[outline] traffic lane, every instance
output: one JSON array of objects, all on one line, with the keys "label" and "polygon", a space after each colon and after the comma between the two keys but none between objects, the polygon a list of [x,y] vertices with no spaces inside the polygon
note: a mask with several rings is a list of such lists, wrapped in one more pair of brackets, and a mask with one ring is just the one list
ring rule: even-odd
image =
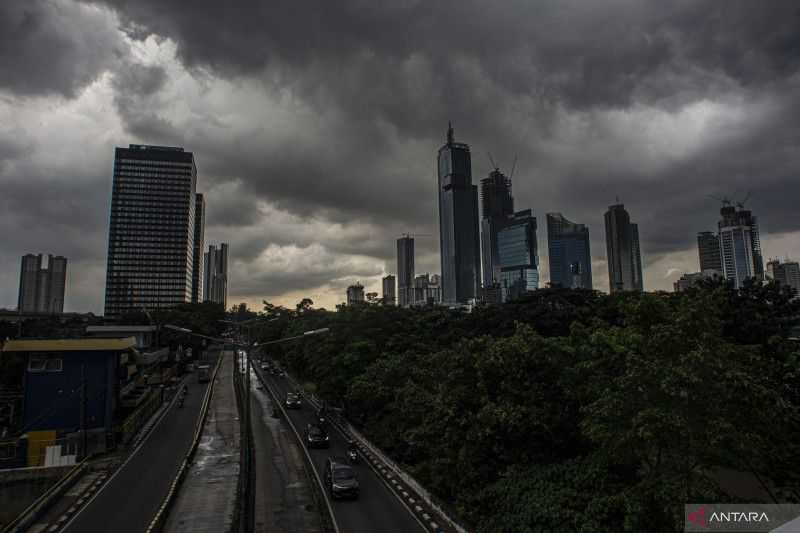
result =
[{"label": "traffic lane", "polygon": [[272,416],[274,406],[270,397],[262,387],[257,377],[252,375],[251,405],[252,411],[256,469],[255,484],[256,492],[254,533],[289,533],[299,531],[307,533],[321,533],[320,515],[317,511],[312,491],[313,487],[309,486],[301,451],[293,433],[284,420]]},{"label": "traffic lane", "polygon": [[[417,520],[410,514],[406,508],[376,475],[362,457],[360,463],[353,466],[357,472],[360,488],[359,500],[333,500],[332,504],[339,525],[343,532],[347,533],[380,531],[390,533],[405,533],[424,530]],[[330,449],[309,449],[316,471],[324,481],[324,461],[329,456],[346,457],[346,442],[339,432],[330,427]],[[316,422],[316,413],[313,406],[304,401],[301,409],[286,410],[303,438],[307,424]],[[285,398],[286,393],[292,390],[286,380],[262,373],[281,399]]]},{"label": "traffic lane", "polygon": [[191,375],[184,407],[178,407],[176,401],[147,437],[135,455],[123,465],[97,495],[75,518],[64,531],[68,533],[88,533],[112,531],[116,533],[142,533],[146,530],[166,496],[176,473],[191,445],[204,394],[209,384],[199,384],[191,381],[195,376]]}]

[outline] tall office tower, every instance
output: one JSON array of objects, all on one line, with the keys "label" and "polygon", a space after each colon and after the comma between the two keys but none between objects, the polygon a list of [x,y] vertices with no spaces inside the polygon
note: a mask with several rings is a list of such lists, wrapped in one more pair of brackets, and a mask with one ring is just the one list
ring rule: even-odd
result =
[{"label": "tall office tower", "polygon": [[434,304],[439,304],[441,301],[441,276],[437,274],[430,275],[428,286],[428,299]]},{"label": "tall office tower", "polygon": [[42,254],[37,255],[27,254],[22,256],[18,302],[18,308],[19,312],[42,313],[63,313],[65,291],[67,258],[60,256],[48,255],[48,262],[47,267],[43,267],[43,258]]},{"label": "tall office tower", "polygon": [[382,279],[382,293],[384,305],[396,305],[396,279],[394,275],[388,275]]},{"label": "tall office tower", "polygon": [[611,205],[605,215],[605,224],[610,292],[627,291],[643,291],[643,284],[641,258],[639,242],[638,226],[630,222],[630,217],[623,204]]},{"label": "tall office tower", "polygon": [[428,294],[428,289],[430,282],[429,274],[426,273],[415,277],[414,281],[413,300],[413,305],[423,305],[427,304]]},{"label": "tall office tower", "polygon": [[528,209],[515,213],[498,232],[498,254],[500,265],[501,298],[503,302],[517,298],[526,292],[537,290],[539,281],[538,266],[538,249],[536,233],[537,228],[536,219],[532,215],[532,210]]},{"label": "tall office tower", "polygon": [[361,284],[357,282],[357,283],[348,287],[346,292],[347,298],[347,305],[352,305],[358,303],[362,303],[365,301],[364,292],[364,288]]},{"label": "tall office tower", "polygon": [[782,285],[790,287],[793,291],[795,296],[800,295],[800,264],[795,261],[782,262],[777,259],[767,262],[767,277],[777,281]]},{"label": "tall office tower", "polygon": [[587,226],[569,221],[560,213],[547,213],[547,223],[550,281],[552,286],[558,286],[568,288],[579,288],[592,289],[592,278],[589,230]]},{"label": "tall office tower", "polygon": [[167,307],[192,301],[196,196],[196,170],[193,154],[180,148],[140,145],[132,145],[127,148],[116,148],[115,155],[108,251],[105,303],[105,316],[115,318],[129,312]]},{"label": "tall office tower", "polygon": [[718,224],[723,276],[728,280],[733,281],[736,288],[740,288],[746,279],[751,278],[762,280],[764,273],[757,219],[749,210],[744,210],[739,203],[739,209],[725,201],[720,211],[721,219]]},{"label": "tall office tower", "polygon": [[404,307],[412,305],[414,300],[414,239],[408,235],[397,239],[397,268],[398,300],[399,306]]},{"label": "tall office tower", "polygon": [[499,171],[499,169],[494,169],[488,177],[481,180],[480,185],[481,209],[481,249],[483,281],[483,287],[490,287],[500,281],[500,270],[497,246],[497,232],[514,213],[514,203],[511,180]]},{"label": "tall office tower", "polygon": [[205,202],[203,194],[197,193],[195,196],[195,215],[194,236],[193,259],[192,282],[192,303],[198,303],[203,301],[204,267],[203,255],[204,245]]},{"label": "tall office tower", "polygon": [[208,251],[204,255],[204,269],[205,273],[204,286],[204,296],[203,301],[212,302],[222,304],[225,310],[227,307],[227,284],[228,262],[228,244],[222,242],[218,249],[216,245],[209,245]]},{"label": "tall office tower", "polygon": [[701,272],[712,270],[722,273],[723,269],[720,251],[720,242],[719,238],[715,233],[708,231],[704,231],[697,234],[697,239],[700,267]]},{"label": "tall office tower", "polygon": [[442,300],[446,303],[467,303],[478,296],[481,266],[477,185],[472,185],[470,148],[467,144],[454,142],[453,129],[450,125],[447,135],[447,142],[438,150],[438,190],[440,233],[440,250],[442,285]]}]

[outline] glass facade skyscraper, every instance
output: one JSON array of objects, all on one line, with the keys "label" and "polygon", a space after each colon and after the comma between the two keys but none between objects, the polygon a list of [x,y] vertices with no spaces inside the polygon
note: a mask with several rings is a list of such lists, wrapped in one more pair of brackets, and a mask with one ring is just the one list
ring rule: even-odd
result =
[{"label": "glass facade skyscraper", "polygon": [[537,227],[536,220],[532,215],[532,211],[528,209],[514,214],[497,233],[498,255],[500,266],[500,282],[502,294],[502,302],[517,298],[526,292],[538,289],[539,284],[538,261],[538,248],[536,234]]},{"label": "glass facade skyscraper", "polygon": [[438,190],[440,234],[440,251],[442,286],[442,300],[445,304],[452,303],[467,303],[478,296],[481,267],[477,186],[472,185],[470,148],[467,144],[454,142],[452,125],[448,130],[447,143],[439,149],[437,162],[438,170]]},{"label": "glass facade skyscraper", "polygon": [[483,287],[490,287],[500,281],[500,269],[497,245],[497,233],[514,213],[514,203],[511,180],[499,171],[499,169],[494,169],[488,177],[481,180],[480,192],[481,202],[481,250]]},{"label": "glass facade skyscraper", "polygon": [[605,222],[608,266],[610,292],[625,291],[643,291],[643,285],[641,255],[639,240],[638,225],[630,222],[630,217],[623,204],[611,205],[605,215]]},{"label": "glass facade skyscraper", "polygon": [[700,269],[701,272],[712,270],[722,273],[723,272],[720,248],[720,242],[719,238],[714,232],[707,231],[697,233],[697,238]]},{"label": "glass facade skyscraper", "polygon": [[203,301],[212,302],[222,304],[224,309],[227,309],[227,284],[228,262],[228,244],[222,242],[219,248],[214,245],[209,245],[208,250],[204,255],[204,296]]},{"label": "glass facade skyscraper", "polygon": [[412,305],[414,301],[414,276],[415,272],[414,253],[414,239],[407,235],[397,240],[397,272],[398,294],[398,306],[405,307]]},{"label": "glass facade skyscraper", "polygon": [[569,221],[560,213],[547,213],[547,223],[550,281],[552,286],[558,286],[568,288],[578,288],[593,289],[592,277],[589,231],[587,226]]},{"label": "glass facade skyscraper", "polygon": [[203,251],[204,245],[205,200],[203,195],[199,193],[195,195],[195,218],[194,235],[193,258],[192,287],[192,303],[198,303],[203,301],[204,269]]},{"label": "glass facade skyscraper", "polygon": [[191,302],[193,289],[196,192],[196,170],[193,154],[180,148],[130,144],[129,148],[116,148],[115,155],[108,248],[105,301],[105,316],[114,318],[129,312],[166,307]]},{"label": "glass facade skyscraper", "polygon": [[723,277],[734,282],[735,288],[740,288],[747,278],[754,278],[761,281],[764,277],[764,270],[757,219],[749,210],[739,209],[731,205],[725,204],[720,211],[721,219],[718,224]]}]

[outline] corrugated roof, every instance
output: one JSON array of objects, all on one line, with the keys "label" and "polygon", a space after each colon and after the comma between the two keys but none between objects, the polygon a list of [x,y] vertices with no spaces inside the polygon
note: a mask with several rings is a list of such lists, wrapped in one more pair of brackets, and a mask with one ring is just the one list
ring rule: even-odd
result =
[{"label": "corrugated roof", "polygon": [[129,338],[105,339],[89,338],[79,339],[37,340],[10,340],[6,342],[2,349],[3,352],[68,351],[122,351],[134,348],[136,344],[134,336]]}]

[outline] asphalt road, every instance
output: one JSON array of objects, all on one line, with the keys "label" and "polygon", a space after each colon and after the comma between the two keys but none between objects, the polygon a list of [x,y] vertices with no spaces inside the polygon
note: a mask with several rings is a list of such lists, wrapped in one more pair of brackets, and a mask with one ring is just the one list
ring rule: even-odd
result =
[{"label": "asphalt road", "polygon": [[[417,520],[412,516],[406,508],[363,461],[355,466],[360,486],[360,496],[358,500],[336,500],[332,502],[333,510],[342,533],[410,533],[424,530]],[[325,458],[332,455],[342,457],[346,456],[346,443],[340,433],[331,428],[330,433],[330,449],[309,449],[315,467],[322,478]],[[301,409],[289,410],[289,415],[302,437],[307,424],[316,420],[314,407],[304,403]],[[281,399],[291,390],[285,379],[272,376],[267,373],[261,373],[271,388]]]},{"label": "asphalt road", "polygon": [[251,377],[251,399],[252,419],[255,448],[255,516],[254,533],[292,533],[301,531],[305,533],[321,533],[320,516],[316,508],[311,487],[306,476],[302,451],[287,423],[283,420],[272,416],[274,406],[270,397],[260,384],[256,376]]},{"label": "asphalt road", "polygon": [[175,475],[192,441],[203,397],[208,384],[198,384],[194,375],[189,378],[188,394],[182,408],[174,404],[152,430],[136,453],[112,477],[92,501],[80,511],[64,530],[68,533],[144,533],[167,493]]}]

